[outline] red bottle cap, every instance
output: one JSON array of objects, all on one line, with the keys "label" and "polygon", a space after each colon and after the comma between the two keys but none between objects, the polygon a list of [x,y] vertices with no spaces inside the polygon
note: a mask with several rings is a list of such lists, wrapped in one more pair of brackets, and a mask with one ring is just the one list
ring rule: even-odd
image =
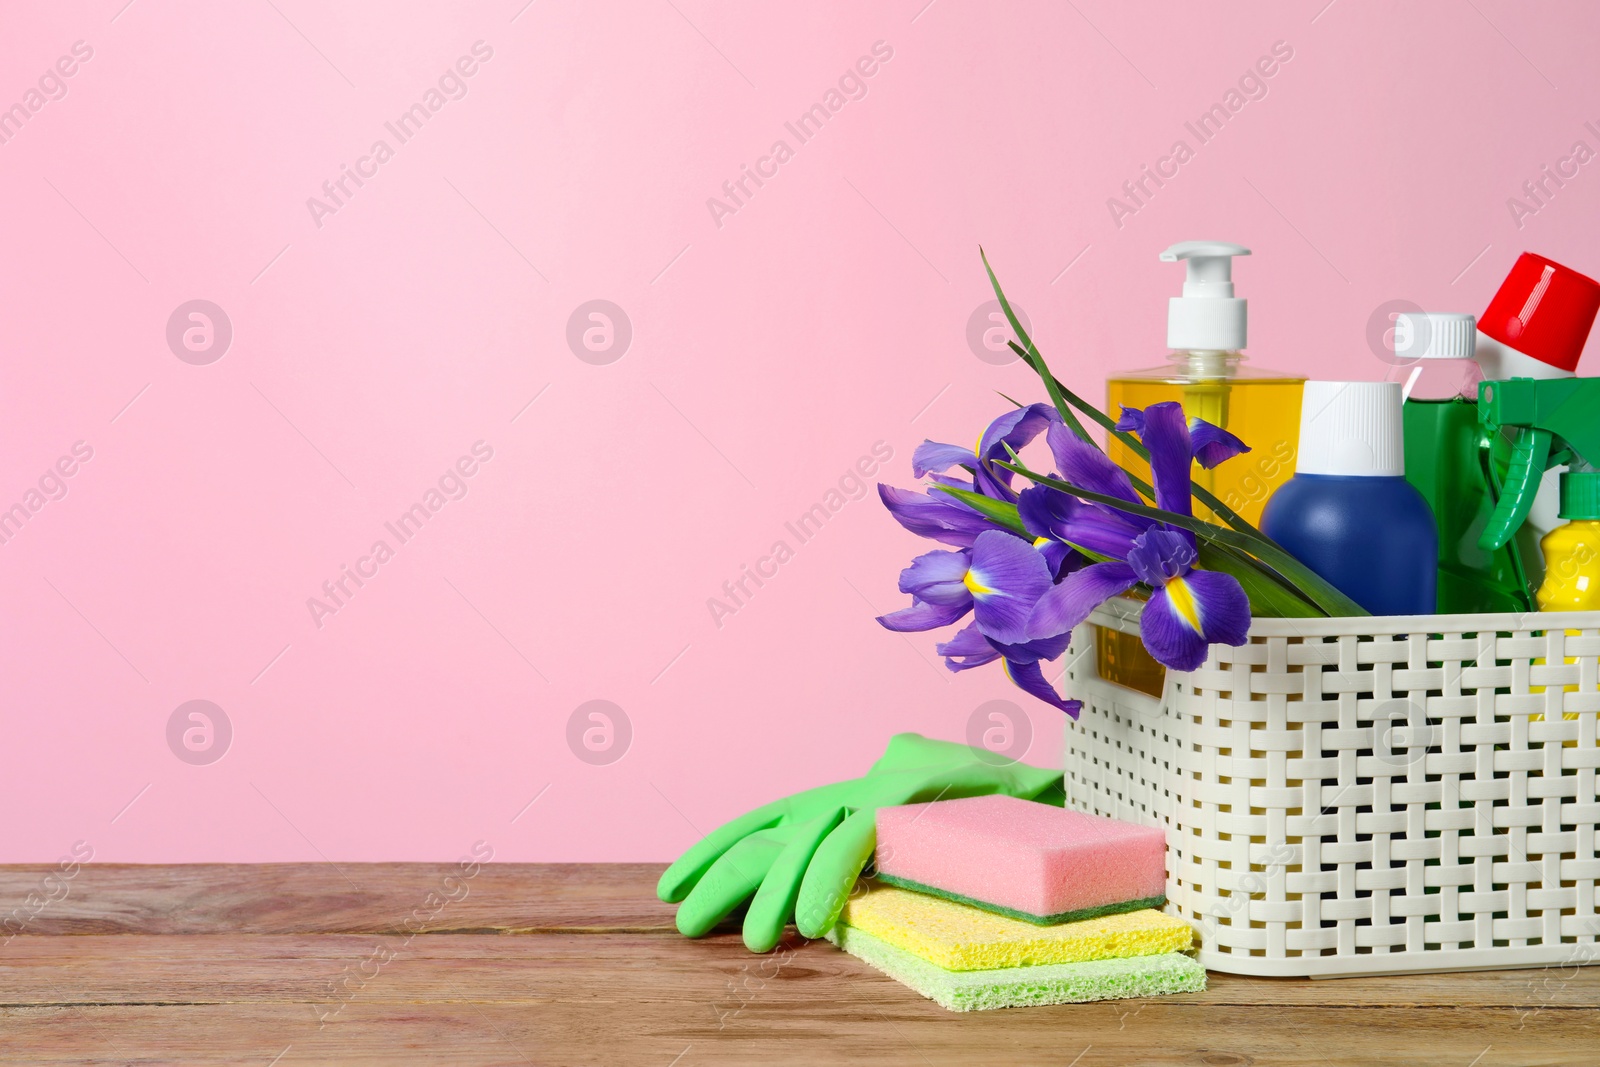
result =
[{"label": "red bottle cap", "polygon": [[1523,252],[1477,323],[1480,330],[1500,343],[1564,371],[1574,372],[1600,305],[1600,282],[1536,254]]}]

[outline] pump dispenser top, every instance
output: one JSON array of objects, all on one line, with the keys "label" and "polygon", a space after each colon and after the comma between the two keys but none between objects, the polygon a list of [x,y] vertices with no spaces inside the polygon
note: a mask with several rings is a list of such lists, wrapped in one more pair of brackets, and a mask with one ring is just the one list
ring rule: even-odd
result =
[{"label": "pump dispenser top", "polygon": [[1170,298],[1167,343],[1169,348],[1177,350],[1238,351],[1247,345],[1247,299],[1236,297],[1231,275],[1233,256],[1251,255],[1251,250],[1238,244],[1216,241],[1185,241],[1173,245],[1159,255],[1162,262],[1186,262],[1187,272],[1181,296]]}]

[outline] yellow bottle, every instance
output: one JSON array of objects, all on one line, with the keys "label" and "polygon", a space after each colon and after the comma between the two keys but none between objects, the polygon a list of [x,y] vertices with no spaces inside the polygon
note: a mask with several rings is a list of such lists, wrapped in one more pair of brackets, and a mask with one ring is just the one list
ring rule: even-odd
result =
[{"label": "yellow bottle", "polygon": [[1560,517],[1569,521],[1544,536],[1540,542],[1545,562],[1545,578],[1535,594],[1540,611],[1579,611],[1600,610],[1600,471],[1577,469],[1563,472],[1560,479]]},{"label": "yellow bottle", "polygon": [[[1208,471],[1195,465],[1193,479],[1254,525],[1273,491],[1294,474],[1304,377],[1247,366],[1243,351],[1247,341],[1247,300],[1235,297],[1231,274],[1232,257],[1251,254],[1248,248],[1223,242],[1186,241],[1173,246],[1160,254],[1162,262],[1187,262],[1187,274],[1182,296],[1170,299],[1168,325],[1169,360],[1167,365],[1112,375],[1107,384],[1108,413],[1117,418],[1122,406],[1142,408],[1161,401],[1179,401],[1190,418],[1197,417],[1229,430],[1252,449]],[[1148,467],[1113,438],[1109,450],[1112,460],[1148,480]],[[1199,518],[1215,519],[1208,509],[1196,502],[1195,513]]]},{"label": "yellow bottle", "polygon": [[[1185,262],[1187,273],[1181,296],[1169,300],[1167,343],[1171,350],[1167,365],[1112,375],[1107,382],[1108,414],[1118,418],[1122,406],[1141,408],[1163,401],[1178,401],[1189,418],[1197,417],[1229,430],[1252,449],[1208,471],[1196,464],[1191,478],[1253,525],[1275,489],[1294,474],[1304,377],[1246,366],[1247,299],[1235,297],[1231,275],[1232,257],[1251,254],[1249,248],[1225,242],[1190,241],[1177,244],[1159,254],[1162,262]],[[1148,654],[1138,637],[1096,627],[1097,664],[1101,678],[1159,697],[1164,684],[1165,669]],[[1113,437],[1107,449],[1112,460],[1149,482],[1149,467]],[[1211,510],[1196,500],[1193,511],[1197,518],[1217,520]]]},{"label": "yellow bottle", "polygon": [[1540,611],[1587,611],[1600,610],[1600,520],[1571,521],[1551,531],[1540,542],[1546,563],[1545,577],[1536,594]]},{"label": "yellow bottle", "polygon": [[[1540,541],[1545,563],[1544,579],[1534,595],[1540,611],[1600,611],[1600,473],[1584,470],[1563,472],[1560,479],[1560,517],[1570,520],[1544,536]],[[1563,717],[1569,720],[1578,718],[1578,712],[1566,712]],[[1529,687],[1533,692],[1542,692],[1544,687]],[[1577,686],[1565,686],[1567,692],[1575,691]],[[1566,663],[1575,663],[1575,657],[1567,657]],[[1575,635],[1580,631],[1566,630],[1567,635]]]}]

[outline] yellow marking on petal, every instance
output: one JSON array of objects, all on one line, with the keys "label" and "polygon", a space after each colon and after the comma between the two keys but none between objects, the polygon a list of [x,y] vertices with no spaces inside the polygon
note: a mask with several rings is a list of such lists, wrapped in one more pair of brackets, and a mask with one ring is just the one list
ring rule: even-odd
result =
[{"label": "yellow marking on petal", "polygon": [[977,576],[975,570],[969,569],[963,577],[963,585],[976,597],[992,594],[995,590],[985,586]]},{"label": "yellow marking on petal", "polygon": [[1053,543],[1053,539],[1046,537],[1039,537],[1034,540],[1032,547],[1039,549]]},{"label": "yellow marking on petal", "polygon": [[1198,605],[1186,580],[1181,577],[1174,577],[1166,582],[1165,589],[1169,601],[1175,613],[1197,634],[1201,631]]}]

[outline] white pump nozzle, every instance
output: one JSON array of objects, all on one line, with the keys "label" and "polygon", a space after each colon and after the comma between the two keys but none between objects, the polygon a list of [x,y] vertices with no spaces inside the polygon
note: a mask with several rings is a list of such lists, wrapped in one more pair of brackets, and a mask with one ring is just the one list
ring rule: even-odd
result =
[{"label": "white pump nozzle", "polygon": [[1175,244],[1159,255],[1162,262],[1187,261],[1187,273],[1181,296],[1172,298],[1169,303],[1168,347],[1173,349],[1235,351],[1245,347],[1247,335],[1247,300],[1235,298],[1231,273],[1232,257],[1251,254],[1251,250],[1235,243],[1213,241],[1186,241]]}]

